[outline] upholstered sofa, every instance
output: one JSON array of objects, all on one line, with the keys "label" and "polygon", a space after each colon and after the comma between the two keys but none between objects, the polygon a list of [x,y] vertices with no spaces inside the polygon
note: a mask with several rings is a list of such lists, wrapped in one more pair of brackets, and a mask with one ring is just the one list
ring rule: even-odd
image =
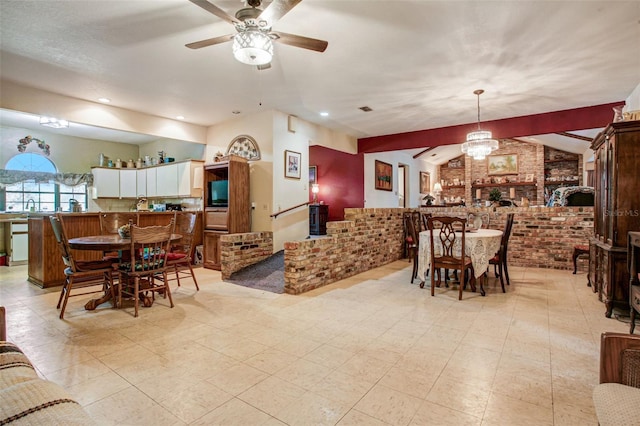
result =
[{"label": "upholstered sofa", "polygon": [[595,387],[593,393],[593,399],[597,417],[600,426],[635,426],[640,424],[640,336],[620,333],[602,333],[601,338],[600,371],[600,384]]},{"label": "upholstered sofa", "polygon": [[6,341],[6,332],[5,311],[4,307],[0,307],[0,424],[25,425],[91,425],[95,423],[78,403],[60,386],[52,382],[39,378],[33,366],[29,360],[15,344]]}]

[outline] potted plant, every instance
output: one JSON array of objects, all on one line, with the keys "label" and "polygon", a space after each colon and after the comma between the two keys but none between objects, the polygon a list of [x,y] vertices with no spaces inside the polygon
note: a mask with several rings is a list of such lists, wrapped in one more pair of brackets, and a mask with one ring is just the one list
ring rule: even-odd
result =
[{"label": "potted plant", "polygon": [[493,188],[489,193],[489,201],[493,202],[495,204],[499,203],[502,197],[502,195],[499,189],[497,188]]}]

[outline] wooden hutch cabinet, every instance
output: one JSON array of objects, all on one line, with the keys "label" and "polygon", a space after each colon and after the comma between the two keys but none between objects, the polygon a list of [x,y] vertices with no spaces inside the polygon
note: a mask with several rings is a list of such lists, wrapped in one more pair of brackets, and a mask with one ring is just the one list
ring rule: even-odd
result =
[{"label": "wooden hutch cabinet", "polygon": [[226,234],[250,232],[251,225],[250,218],[251,213],[250,198],[250,184],[249,165],[246,159],[231,154],[228,161],[205,165],[203,174],[204,184],[204,230],[203,243],[204,254],[203,266],[210,269],[221,270],[220,245],[220,236]]},{"label": "wooden hutch cabinet", "polygon": [[606,305],[606,316],[610,318],[614,306],[629,312],[629,274],[627,264],[627,232],[640,230],[640,121],[613,122],[595,138],[591,146],[594,151],[595,199],[594,212],[594,236],[590,243],[589,279],[600,298]]}]

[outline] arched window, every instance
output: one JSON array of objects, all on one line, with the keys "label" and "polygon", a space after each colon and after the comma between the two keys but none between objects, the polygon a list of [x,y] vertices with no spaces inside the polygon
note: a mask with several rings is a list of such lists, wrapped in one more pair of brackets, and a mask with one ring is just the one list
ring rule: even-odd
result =
[{"label": "arched window", "polygon": [[[28,211],[32,208],[36,211],[53,212],[62,206],[61,210],[68,211],[69,199],[75,199],[86,207],[87,196],[85,183],[72,187],[51,181],[47,183],[39,183],[34,180],[27,180],[13,184],[7,185],[4,191],[4,209],[8,212]],[[54,163],[44,156],[34,153],[21,153],[11,158],[5,166],[5,170],[12,170],[28,172],[33,171],[40,172],[57,173],[57,169]]]}]

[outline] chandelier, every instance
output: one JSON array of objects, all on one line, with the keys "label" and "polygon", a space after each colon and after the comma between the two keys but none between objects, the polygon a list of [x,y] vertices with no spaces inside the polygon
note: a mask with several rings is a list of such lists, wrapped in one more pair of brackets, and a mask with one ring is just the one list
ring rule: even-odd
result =
[{"label": "chandelier", "polygon": [[250,65],[265,65],[271,62],[273,55],[273,45],[271,37],[266,33],[256,28],[249,27],[248,29],[240,32],[233,37],[233,53],[235,58],[241,62]]},{"label": "chandelier", "polygon": [[477,160],[482,160],[493,151],[497,150],[499,146],[499,142],[492,138],[492,133],[489,131],[484,131],[480,129],[480,106],[479,99],[484,90],[478,89],[473,92],[477,97],[478,125],[478,130],[468,133],[466,137],[466,142],[462,144],[461,151]]}]

